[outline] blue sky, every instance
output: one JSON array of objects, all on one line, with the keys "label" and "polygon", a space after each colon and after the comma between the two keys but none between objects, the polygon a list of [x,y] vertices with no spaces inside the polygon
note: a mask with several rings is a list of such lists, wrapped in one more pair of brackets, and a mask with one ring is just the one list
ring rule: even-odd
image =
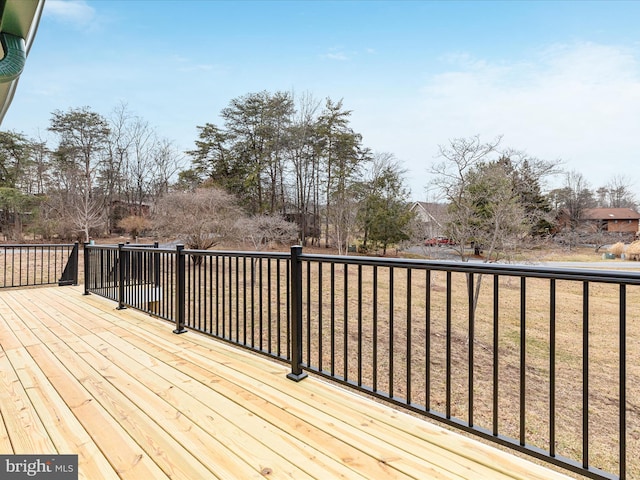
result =
[{"label": "blue sky", "polygon": [[351,124],[371,150],[393,153],[407,170],[407,180],[415,200],[428,199],[429,168],[437,159],[438,147],[453,138],[477,135],[488,141],[502,134],[502,146],[525,151],[533,157],[563,161],[564,169],[581,171],[594,189],[605,184],[615,175],[624,175],[640,189],[640,1],[288,1],[126,0],[76,1],[46,0],[43,16],[19,86],[1,128],[47,139],[51,111],[87,106],[107,117],[122,101],[182,150],[192,149],[197,136],[196,126],[208,122],[219,123],[218,113],[235,97],[264,90],[309,93],[316,99],[341,99],[352,113]]}]

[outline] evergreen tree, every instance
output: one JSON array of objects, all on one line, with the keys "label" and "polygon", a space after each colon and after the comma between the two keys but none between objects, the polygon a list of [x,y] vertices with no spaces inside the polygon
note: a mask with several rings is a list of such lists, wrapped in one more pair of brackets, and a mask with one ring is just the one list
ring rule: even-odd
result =
[{"label": "evergreen tree", "polygon": [[370,242],[373,247],[380,245],[385,253],[389,245],[395,244],[410,239],[410,226],[415,214],[410,209],[409,192],[404,185],[403,176],[405,172],[390,153],[375,154],[373,159],[370,178],[361,184],[362,198],[359,214],[359,221],[363,234],[363,247],[367,249]]}]

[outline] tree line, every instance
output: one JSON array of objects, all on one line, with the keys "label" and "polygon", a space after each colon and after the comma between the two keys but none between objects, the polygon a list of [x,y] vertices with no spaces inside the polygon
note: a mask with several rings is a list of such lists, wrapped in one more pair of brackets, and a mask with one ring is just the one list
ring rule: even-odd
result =
[{"label": "tree line", "polygon": [[[593,190],[580,172],[561,170],[561,160],[548,161],[536,158],[511,148],[501,148],[502,137],[484,143],[479,136],[464,138],[457,138],[439,147],[439,160],[431,166],[432,184],[448,207],[442,220],[443,232],[453,241],[461,258],[466,261],[468,254],[467,245],[472,244],[482,250],[487,261],[497,260],[536,240],[553,238],[571,247],[580,241],[597,245],[607,240],[602,232],[579,229],[583,225],[585,210],[593,208],[636,208],[637,204],[631,189],[631,182],[619,174],[603,187]],[[542,186],[551,178],[561,175],[563,185],[544,193]]]},{"label": "tree line", "polygon": [[180,173],[180,182],[184,185],[213,185],[235,194],[249,215],[277,215],[299,224],[299,239],[303,244],[307,241],[335,245],[341,252],[354,238],[356,231],[364,233],[364,247],[381,245],[383,249],[400,240],[408,238],[411,215],[408,204],[410,192],[404,185],[403,170],[391,154],[373,152],[363,145],[362,135],[354,131],[350,123],[351,111],[345,108],[342,101],[335,102],[329,98],[323,102],[315,100],[309,95],[303,95],[296,99],[292,94],[284,92],[271,93],[263,91],[234,99],[220,112],[221,126],[210,123],[198,127],[199,135],[195,149],[188,152],[192,160],[192,168]]},{"label": "tree line", "polygon": [[149,207],[149,203],[170,191],[172,180],[180,169],[183,156],[169,140],[163,138],[143,119],[132,114],[125,105],[118,106],[108,119],[86,107],[53,112],[48,129],[55,138],[52,145],[43,140],[33,140],[18,132],[0,132],[0,226],[6,238],[20,241],[26,233],[45,239],[83,239],[113,231],[120,220],[128,216],[143,216]]},{"label": "tree line", "polygon": [[[188,237],[193,248],[207,248],[232,235],[258,247],[273,238],[290,238],[293,223],[298,242],[336,246],[341,253],[357,239],[362,250],[383,249],[404,241],[419,241],[424,234],[414,217],[402,166],[392,153],[371,151],[350,124],[351,113],[341,101],[317,100],[310,95],[263,91],[234,98],[219,114],[220,122],[200,125],[193,149],[183,153],[125,105],[119,105],[106,117],[86,107],[53,112],[48,127],[52,141],[36,140],[16,132],[0,132],[0,227],[7,238],[19,241],[26,233],[46,239],[84,239],[126,231],[133,234],[154,229],[157,234]],[[464,246],[471,242],[492,252],[502,252],[523,239],[552,235],[559,211],[568,212],[570,223],[578,220],[583,210],[595,206],[636,206],[629,182],[617,176],[607,185],[593,191],[578,172],[561,172],[559,161],[540,160],[513,149],[501,147],[501,137],[485,143],[477,136],[453,139],[439,147],[437,160],[429,166],[425,161],[425,181],[438,189],[438,201],[447,205],[446,218],[441,219],[444,233],[456,240],[464,257]],[[564,173],[565,185],[545,194],[541,185],[547,177]],[[208,204],[209,214],[201,208]]]},{"label": "tree line", "polygon": [[110,234],[123,227],[133,232],[152,228],[149,218],[160,220],[159,206],[171,208],[177,204],[162,199],[187,191],[204,190],[220,190],[232,196],[237,216],[252,218],[269,217],[298,225],[298,239],[303,242],[332,244],[343,250],[353,241],[356,231],[365,231],[365,245],[383,247],[409,237],[408,227],[411,217],[408,207],[409,191],[404,185],[403,170],[391,154],[374,153],[363,145],[361,135],[350,126],[350,114],[341,101],[316,101],[309,94],[297,98],[286,92],[258,92],[233,99],[220,113],[222,124],[207,123],[197,127],[199,134],[191,151],[179,152],[169,140],[163,138],[143,119],[131,113],[125,105],[119,105],[108,118],[86,107],[53,112],[48,128],[54,142],[37,141],[15,132],[0,132],[0,203],[2,232],[9,238],[19,239],[25,232],[49,238],[84,238]]}]

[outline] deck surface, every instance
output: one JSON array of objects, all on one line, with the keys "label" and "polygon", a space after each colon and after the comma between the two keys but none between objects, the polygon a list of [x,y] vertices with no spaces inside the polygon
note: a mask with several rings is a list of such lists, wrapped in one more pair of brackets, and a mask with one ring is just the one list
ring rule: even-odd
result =
[{"label": "deck surface", "polygon": [[247,479],[251,478],[384,479],[531,479],[550,480],[568,477],[393,409],[311,376],[297,384],[286,378],[287,366],[192,332],[175,336],[171,324],[133,310],[115,310],[115,303],[94,295],[84,296],[79,287],[47,287],[0,291],[0,454],[78,454],[80,479]]}]

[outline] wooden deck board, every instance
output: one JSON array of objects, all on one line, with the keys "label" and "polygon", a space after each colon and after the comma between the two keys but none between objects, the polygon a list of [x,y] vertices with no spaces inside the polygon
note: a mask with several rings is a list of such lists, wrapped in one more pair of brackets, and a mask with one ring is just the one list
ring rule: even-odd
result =
[{"label": "wooden deck board", "polygon": [[0,436],[0,453],[78,453],[81,478],[174,478],[195,479],[234,478],[475,479],[559,479],[568,477],[335,386],[312,376],[297,384],[286,379],[287,366],[192,332],[175,336],[171,324],[132,310],[115,310],[116,304],[94,295],[83,296],[79,287],[48,288],[0,291]]},{"label": "wooden deck board", "polygon": [[62,454],[79,454],[79,464],[88,478],[95,478],[114,479],[118,478],[107,460],[88,434],[49,381],[33,358],[22,349],[7,350],[7,355],[17,371],[24,371],[19,376],[34,408],[37,412],[58,452]]}]

